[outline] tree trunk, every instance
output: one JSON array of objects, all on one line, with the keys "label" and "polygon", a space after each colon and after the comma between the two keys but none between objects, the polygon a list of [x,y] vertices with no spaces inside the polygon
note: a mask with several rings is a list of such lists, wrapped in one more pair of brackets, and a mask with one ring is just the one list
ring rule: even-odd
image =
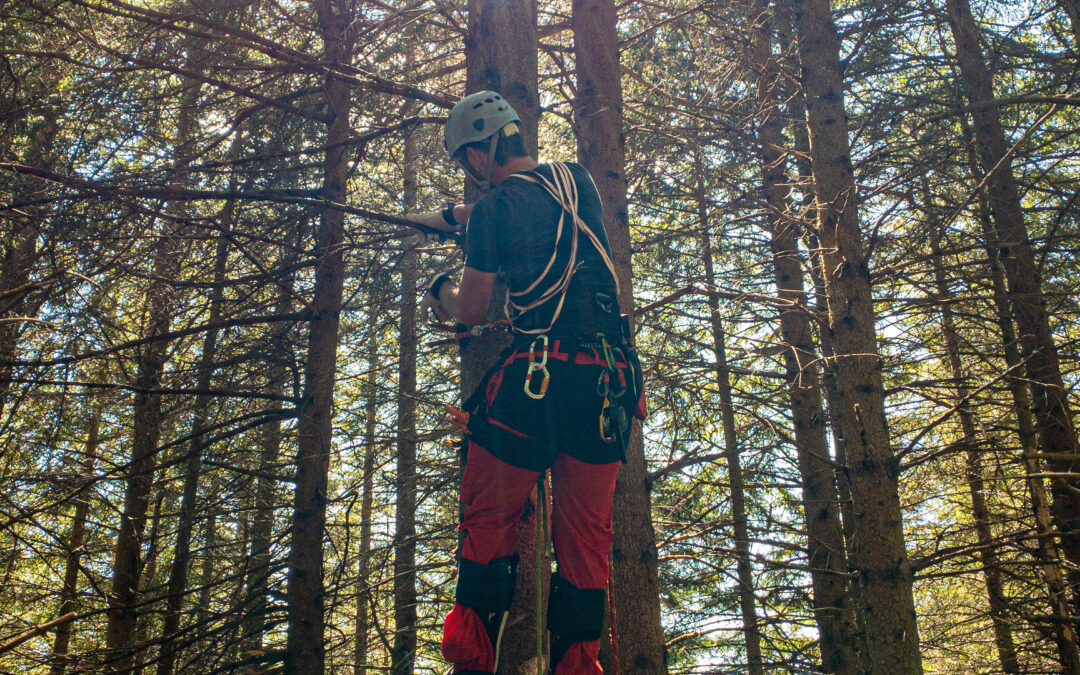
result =
[{"label": "tree trunk", "polygon": [[[5,320],[25,315],[30,306],[28,299],[29,292],[14,292],[30,282],[32,269],[39,255],[37,244],[42,235],[41,222],[45,216],[43,208],[29,210],[14,210],[5,215],[5,222],[0,225],[0,415],[4,411],[14,370],[10,362],[16,359],[18,340],[23,323]],[[34,125],[24,162],[29,166],[49,169],[52,164],[53,149],[59,129],[59,113],[56,107],[46,102],[43,106],[42,119]],[[46,89],[51,91],[56,86],[52,82]]]},{"label": "tree trunk", "polygon": [[782,119],[778,107],[778,67],[772,52],[774,27],[767,0],[751,0],[747,7],[753,32],[751,62],[759,76],[756,89],[759,151],[761,155],[761,173],[777,294],[782,304],[779,315],[796,448],[800,470],[809,567],[813,590],[815,618],[819,629],[821,658],[824,672],[845,674],[857,672],[856,625],[846,581],[847,564],[834,469],[830,462],[815,349],[803,281],[802,260],[797,246],[799,223],[789,217],[789,199],[783,149]]},{"label": "tree trunk", "polygon": [[[323,540],[325,529],[329,459],[332,448],[332,413],[338,341],[339,316],[342,303],[344,263],[342,250],[344,214],[340,209],[325,207],[322,213],[317,233],[315,286],[310,308],[312,313],[305,377],[305,390],[299,411],[297,468],[288,580],[288,625],[286,670],[297,675],[321,675],[325,669],[323,561]],[[352,35],[347,32],[352,16],[350,5],[342,0],[316,0],[319,34],[324,44],[323,58],[329,70],[325,82],[328,122],[322,195],[328,202],[347,203],[348,139],[350,135],[351,83],[337,73],[339,67],[348,66],[352,56]]]},{"label": "tree trunk", "polygon": [[922,673],[912,587],[912,572],[905,548],[898,491],[898,463],[891,449],[884,408],[884,392],[877,346],[868,266],[863,247],[847,129],[839,55],[839,38],[832,20],[829,0],[795,0],[796,16],[816,202],[817,229],[824,266],[830,329],[837,362],[837,388],[841,399],[837,417],[845,438],[854,516],[852,545],[848,551],[865,603],[867,662],[874,671],[904,674]]},{"label": "tree trunk", "polygon": [[[625,313],[633,314],[632,276],[623,126],[623,106],[617,30],[617,13],[614,0],[573,0],[572,19],[578,88],[573,102],[579,161],[592,174],[602,201],[605,226],[621,288],[619,303]],[[651,518],[651,504],[641,428],[636,424],[627,451],[627,461],[618,472],[614,500],[612,579],[620,666],[630,672],[646,674],[666,674],[666,653],[661,615],[656,540]]]},{"label": "tree trunk", "polygon": [[736,552],[736,566],[743,633],[747,656],[747,672],[751,675],[761,675],[764,671],[761,644],[761,633],[757,612],[746,505],[744,475],[741,466],[741,452],[736,432],[730,370],[726,358],[725,338],[716,290],[715,273],[709,231],[704,171],[699,149],[695,149],[694,156],[696,186],[695,195],[705,277],[716,370],[725,453],[728,465],[728,479],[730,487],[733,528],[733,547]]},{"label": "tree trunk", "polygon": [[[163,621],[161,649],[157,670],[158,675],[172,675],[176,658],[176,634],[180,627],[182,608],[187,589],[192,534],[195,518],[205,430],[209,425],[210,395],[199,393],[196,398],[192,415],[191,438],[188,443],[178,527],[168,582],[165,617]],[[229,239],[235,202],[229,200],[219,222],[222,229],[216,245],[213,272],[213,282],[208,313],[207,324],[214,325],[220,321],[229,246]],[[218,329],[210,329],[205,334],[197,367],[196,390],[203,393],[210,389],[217,349]],[[240,135],[233,142],[233,148],[238,148]]]},{"label": "tree trunk", "polygon": [[958,417],[961,425],[962,437],[957,444],[964,452],[966,460],[966,476],[971,498],[977,545],[989,602],[990,616],[1002,669],[1005,673],[1019,673],[1020,669],[1007,611],[1008,603],[1005,595],[993,537],[990,527],[990,515],[985,497],[979,449],[976,442],[977,430],[974,414],[967,400],[970,392],[963,369],[958,338],[951,304],[952,296],[948,286],[940,245],[942,234],[940,226],[932,241],[932,256],[936,288],[936,300],[940,306],[943,335],[951,377],[957,384]]},{"label": "tree trunk", "polygon": [[1080,53],[1080,0],[1058,0],[1058,4],[1068,17],[1069,23],[1074,41],[1073,48]]},{"label": "tree trunk", "polygon": [[[828,315],[827,296],[825,290],[825,275],[820,246],[814,227],[815,217],[812,168],[809,161],[810,146],[805,114],[805,95],[801,89],[796,88],[786,96],[791,102],[788,107],[789,122],[796,152],[795,165],[801,197],[797,218],[810,259],[810,275],[813,288],[813,310],[808,307],[807,328],[810,332],[812,345],[815,326],[822,359],[820,387],[824,391],[826,407],[822,414],[831,434],[833,474],[839,505],[841,531],[846,552],[852,548],[855,534],[853,527],[855,520],[852,504],[843,429],[837,420],[841,406],[836,379],[837,364],[830,334],[823,321]],[[849,628],[848,639],[856,661],[852,667],[858,673],[871,668],[864,660],[868,650],[865,631],[866,619],[860,584],[845,579],[845,586],[848,597],[846,603],[853,609],[853,623]],[[781,49],[795,41],[791,33],[794,27],[790,4],[780,2],[774,5],[777,16],[776,25],[782,41]],[[845,571],[850,568],[849,561],[845,560]]]},{"label": "tree trunk", "polygon": [[[539,111],[537,84],[537,0],[468,0],[468,31],[465,44],[466,64],[466,91],[471,93],[487,89],[498,91],[514,108],[522,121],[522,133],[528,149],[535,157]],[[512,675],[536,672],[536,601],[536,539],[535,508],[527,508],[519,530],[516,551],[520,558],[515,595],[506,624],[500,657],[499,671]],[[498,333],[471,341],[461,354],[461,379],[463,394],[469,396],[509,341],[509,336]],[[485,321],[501,318],[505,284],[499,281],[495,286]],[[480,196],[471,184],[466,190],[466,202],[473,202]]]},{"label": "tree trunk", "polygon": [[132,675],[141,675],[149,650],[148,638],[152,618],[156,612],[160,589],[156,579],[158,566],[161,556],[161,546],[162,506],[167,501],[171,503],[175,496],[170,485],[162,485],[156,492],[152,515],[150,520],[151,524],[147,547],[145,567],[142,577],[142,588],[136,599],[141,609],[136,623],[134,643],[136,650],[133,657]]},{"label": "tree trunk", "polygon": [[[268,607],[269,579],[272,573],[270,551],[273,532],[276,484],[272,476],[277,470],[282,441],[282,419],[275,416],[260,427],[258,471],[253,499],[253,509],[250,532],[250,553],[247,565],[246,614],[242,631],[246,651],[258,651],[262,648],[263,633]],[[267,371],[266,389],[269,394],[280,397],[284,393],[288,375],[286,366],[293,358],[293,347],[289,339],[290,323],[281,322],[274,327],[271,334],[271,346],[266,365]],[[291,269],[295,263],[295,255],[288,246],[282,248],[286,251],[279,263],[282,268],[291,270],[278,288],[274,311],[278,316],[292,311],[293,301],[294,275]]]},{"label": "tree trunk", "polygon": [[[64,579],[58,616],[62,616],[77,610],[78,578],[90,501],[89,494],[92,486],[94,465],[98,450],[100,421],[103,406],[97,402],[93,407],[88,426],[88,433],[79,475],[74,478],[80,487],[74,499],[75,509],[66,544],[66,555]],[[63,675],[69,662],[68,654],[75,621],[64,623],[57,627],[54,637],[50,675]]]},{"label": "tree trunk", "polygon": [[1075,603],[1080,583],[1080,448],[1069,408],[1058,356],[1043,295],[1041,277],[1029,237],[993,91],[991,76],[985,65],[978,40],[978,32],[967,0],[946,0],[963,83],[973,108],[974,131],[982,164],[989,172],[986,186],[990,210],[1000,247],[999,252],[1005,273],[1013,318],[1019,329],[1019,343],[1032,396],[1039,444],[1052,474],[1053,520],[1060,535],[1064,554],[1070,564],[1069,583],[1073,590]]},{"label": "tree trunk", "polygon": [[[1063,571],[1051,514],[1050,500],[1045,488],[1042,463],[1039,457],[1030,393],[1022,377],[1014,376],[1006,380],[1013,403],[1017,421],[1018,438],[1025,471],[1025,480],[1035,521],[1037,541],[1037,559],[1047,586],[1051,617],[1065,617],[1070,615],[1069,594]],[[990,220],[989,207],[983,194],[977,197],[977,217],[980,224],[987,255],[987,267],[994,288],[995,319],[1001,333],[1006,367],[1019,374],[1023,362],[1014,328],[1002,263],[999,255],[1000,245]],[[1052,632],[1063,671],[1070,675],[1080,675],[1080,649],[1074,623],[1056,619],[1052,621]],[[972,179],[977,181],[981,178],[966,116],[961,120],[963,132],[968,146],[968,162]]]},{"label": "tree trunk", "polygon": [[[807,321],[812,343],[815,326],[822,359],[820,386],[824,393],[826,406],[823,417],[831,434],[833,474],[838,498],[842,532],[845,549],[850,551],[855,537],[853,526],[855,519],[852,505],[843,428],[837,420],[841,406],[836,380],[837,363],[830,334],[824,322],[828,315],[824,265],[819,242],[814,230],[815,217],[812,168],[809,161],[810,151],[809,135],[805,118],[805,94],[797,87],[785,96],[790,101],[787,110],[795,151],[795,165],[801,197],[795,217],[810,258],[809,272],[813,288],[813,306]],[[860,673],[871,667],[863,660],[868,650],[865,641],[865,605],[862,601],[861,586],[848,579],[845,583],[849,605],[853,608],[854,620],[848,637],[856,659],[855,670]],[[789,3],[774,3],[782,51],[795,42],[791,32],[795,26]]]},{"label": "tree trunk", "polygon": [[[417,311],[417,252],[412,239],[406,239],[401,266],[401,293],[398,365],[396,477],[395,483],[396,503],[394,540],[394,576],[393,580],[395,631],[394,644],[391,656],[391,674],[396,675],[411,675],[414,668],[417,639],[416,542],[416,502],[417,498],[416,459]],[[407,213],[415,211],[417,200],[416,163],[416,140],[413,133],[406,131],[403,160],[404,172],[404,208]]]},{"label": "tree trunk", "polygon": [[[369,644],[370,620],[368,611],[373,591],[371,580],[371,524],[373,505],[374,474],[378,450],[376,439],[376,426],[379,400],[377,384],[378,362],[378,333],[372,326],[368,344],[368,371],[365,384],[366,401],[364,443],[364,456],[362,466],[362,487],[356,601],[354,665],[354,675],[366,675],[372,663]],[[373,299],[372,308],[378,306]]]},{"label": "tree trunk", "polygon": [[[150,491],[156,468],[155,456],[161,432],[162,415],[160,390],[168,344],[167,340],[159,339],[146,345],[139,351],[133,408],[133,428],[131,440],[131,458],[125,479],[125,499],[114,556],[112,586],[109,601],[107,646],[113,656],[106,667],[111,670],[122,671],[130,669],[134,634],[138,610],[135,604],[141,571],[140,553],[147,516]],[[170,219],[157,239],[152,279],[147,293],[148,311],[148,337],[159,336],[169,331],[174,295],[171,285],[179,270],[179,250]]]}]

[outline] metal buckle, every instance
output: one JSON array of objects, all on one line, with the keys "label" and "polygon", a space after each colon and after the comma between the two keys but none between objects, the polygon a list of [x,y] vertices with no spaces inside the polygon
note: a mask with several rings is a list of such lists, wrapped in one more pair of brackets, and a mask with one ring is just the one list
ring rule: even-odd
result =
[{"label": "metal buckle", "polygon": [[[549,383],[550,375],[546,366],[548,357],[548,338],[547,334],[542,334],[530,344],[528,368],[524,382],[524,391],[526,395],[535,400],[544,399]],[[542,374],[538,393],[534,393],[530,388],[533,373],[538,371]],[[536,347],[539,342],[542,346],[541,357],[540,361],[536,362]]]}]

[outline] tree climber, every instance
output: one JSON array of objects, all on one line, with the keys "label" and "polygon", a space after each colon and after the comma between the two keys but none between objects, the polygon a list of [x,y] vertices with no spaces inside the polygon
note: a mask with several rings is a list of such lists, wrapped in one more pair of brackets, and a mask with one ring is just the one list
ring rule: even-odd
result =
[{"label": "tree climber", "polygon": [[422,313],[475,326],[483,321],[497,273],[504,275],[508,286],[505,308],[514,341],[459,411],[449,406],[453,422],[467,434],[467,458],[460,495],[465,507],[455,606],[445,619],[441,651],[457,675],[493,673],[497,667],[500,638],[514,590],[517,562],[513,547],[517,525],[538,478],[550,468],[552,487],[551,531],[557,567],[551,579],[547,624],[550,635],[552,672],[558,675],[602,674],[598,659],[612,544],[612,500],[617,469],[624,456],[632,413],[644,418],[640,365],[630,343],[629,324],[619,311],[617,281],[602,220],[602,204],[592,179],[584,167],[571,163],[538,164],[525,149],[516,112],[498,93],[486,91],[464,97],[451,111],[444,130],[447,154],[486,192],[477,203],[410,217],[416,222],[449,233],[465,220],[465,266],[458,286],[445,273],[435,277],[422,301]]}]

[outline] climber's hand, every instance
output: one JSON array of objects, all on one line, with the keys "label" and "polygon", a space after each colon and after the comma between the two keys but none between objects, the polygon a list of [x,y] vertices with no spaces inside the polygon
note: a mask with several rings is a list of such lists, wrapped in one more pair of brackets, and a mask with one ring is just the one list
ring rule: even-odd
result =
[{"label": "climber's hand", "polygon": [[453,205],[449,204],[446,210],[416,214],[408,214],[404,216],[406,220],[416,224],[418,230],[424,234],[426,244],[434,244],[441,243],[448,238],[457,241],[462,231],[460,224],[455,221],[448,220],[448,216],[453,219]]},{"label": "climber's hand", "polygon": [[422,320],[432,323],[431,316],[433,314],[437,323],[450,323],[453,319],[451,314],[443,305],[440,298],[440,294],[445,284],[453,285],[449,274],[444,272],[435,276],[423,296],[419,307]]}]

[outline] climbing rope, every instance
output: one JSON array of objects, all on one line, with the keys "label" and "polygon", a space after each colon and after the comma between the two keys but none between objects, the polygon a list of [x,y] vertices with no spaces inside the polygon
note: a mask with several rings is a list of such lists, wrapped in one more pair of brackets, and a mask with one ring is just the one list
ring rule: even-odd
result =
[{"label": "climbing rope", "polygon": [[[568,167],[563,163],[551,163],[552,181],[535,172],[516,172],[512,176],[541,186],[563,209],[557,226],[555,245],[543,272],[525,289],[507,293],[504,311],[507,320],[512,322],[514,318],[553,299],[559,298],[548,327],[517,331],[526,334],[539,334],[548,332],[560,316],[571,280],[578,267],[578,234],[583,233],[598,252],[614,282],[617,297],[619,290],[619,280],[612,261],[599,237],[585,222],[578,213],[578,196],[577,185]],[[571,223],[569,260],[555,281],[530,303],[518,304],[516,300],[533,292],[548,276],[556,260],[559,250],[559,243],[563,236],[568,213]]]},{"label": "climbing rope", "polygon": [[428,324],[431,329],[451,333],[450,337],[425,343],[427,347],[443,346],[475,337],[481,337],[505,330],[510,324],[509,320],[501,319],[488,324],[483,324],[470,327],[465,330],[461,330],[462,324],[452,324],[438,323]]},{"label": "climbing rope", "polygon": [[546,479],[547,475],[546,471],[539,475],[537,485],[537,497],[538,507],[536,516],[537,526],[536,549],[536,627],[537,661],[537,675],[544,675],[543,650],[544,645],[543,632],[543,559],[546,548],[547,514]]}]

